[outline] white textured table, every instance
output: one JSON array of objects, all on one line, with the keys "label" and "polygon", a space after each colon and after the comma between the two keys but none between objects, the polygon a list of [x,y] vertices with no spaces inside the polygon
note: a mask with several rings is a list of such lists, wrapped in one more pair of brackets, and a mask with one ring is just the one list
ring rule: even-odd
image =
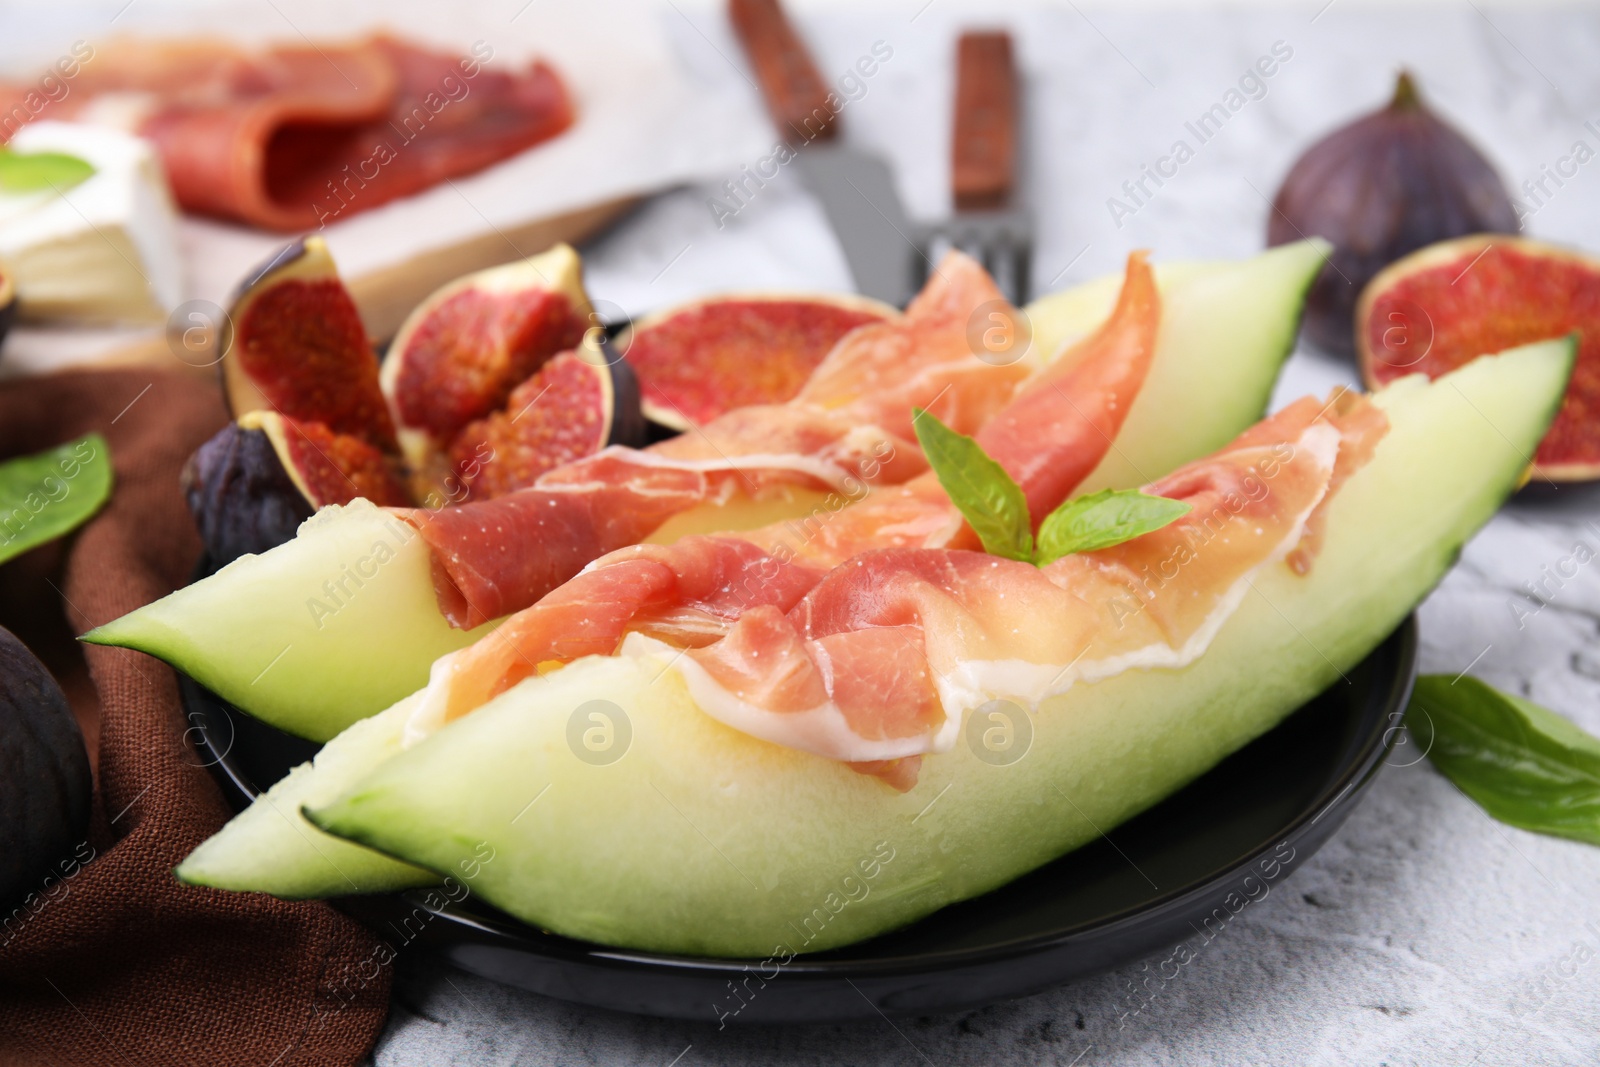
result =
[{"label": "white textured table", "polygon": [[[1265,900],[1247,910],[1171,981],[1150,980],[1156,996],[1132,992],[1167,953],[1087,982],[961,1015],[782,1029],[740,1029],[620,1016],[521,993],[415,957],[401,962],[390,1025],[374,1056],[379,1065],[874,1063],[935,1064],[1584,1064],[1600,1062],[1600,849],[1511,830],[1492,822],[1425,763],[1389,767],[1336,839]],[[1386,99],[1399,64],[1415,70],[1429,99],[1484,146],[1513,186],[1568,152],[1576,139],[1600,147],[1584,120],[1600,120],[1600,13],[1575,9],[1530,14],[1462,4],[1386,13],[1347,2],[1258,11],[1155,13],[1085,8],[963,9],[951,0],[870,14],[828,7],[802,19],[827,72],[841,72],[880,39],[895,52],[844,115],[851,134],[891,154],[914,214],[942,212],[949,57],[955,26],[974,21],[1017,26],[1028,83],[1029,177],[1038,224],[1037,284],[1059,286],[1114,270],[1129,248],[1150,247],[1164,258],[1243,257],[1261,246],[1268,198],[1299,148],[1331,126]],[[1600,491],[1565,489],[1545,499],[1516,501],[1468,547],[1461,564],[1422,610],[1424,671],[1472,671],[1600,730],[1600,564],[1547,588],[1543,609],[1525,594],[1581,542],[1600,551]],[[719,230],[706,203],[713,186],[658,198],[589,252],[594,294],[640,311],[719,287],[845,287],[847,273],[816,208],[784,173]],[[1278,40],[1294,52],[1266,86],[1149,201],[1116,228],[1106,204]],[[682,5],[662,10],[695,73],[733,95],[752,92],[727,60],[739,54],[714,13]],[[1533,214],[1532,234],[1600,250],[1600,163],[1591,163]],[[1297,395],[1349,377],[1345,367],[1297,354],[1279,395]]]}]

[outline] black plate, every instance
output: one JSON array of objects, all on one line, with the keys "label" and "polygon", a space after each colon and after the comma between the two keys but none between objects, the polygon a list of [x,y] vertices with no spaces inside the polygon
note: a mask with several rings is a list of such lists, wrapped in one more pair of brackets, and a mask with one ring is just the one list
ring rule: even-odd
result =
[{"label": "black plate", "polygon": [[[394,945],[422,944],[466,971],[554,997],[614,1009],[676,1018],[743,1023],[838,1020],[888,1013],[922,1013],[969,1008],[1089,976],[1226,926],[1234,914],[1277,889],[1285,877],[1329,838],[1374,780],[1399,725],[1415,675],[1416,624],[1410,618],[1340,683],[1173,796],[1099,840],[980,898],[954,905],[902,930],[839,950],[796,958],[780,968],[759,961],[688,958],[613,949],[543,933],[475,900],[430,909],[419,892],[340,900],[339,906],[365,920]],[[275,730],[230,707],[186,677],[181,681],[188,713],[221,784],[240,807],[319,747]]]}]

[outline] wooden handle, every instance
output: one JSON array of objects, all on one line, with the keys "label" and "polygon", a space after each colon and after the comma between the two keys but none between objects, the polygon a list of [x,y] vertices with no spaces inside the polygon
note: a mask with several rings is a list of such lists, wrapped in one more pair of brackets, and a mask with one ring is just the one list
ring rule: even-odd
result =
[{"label": "wooden handle", "polygon": [[958,44],[957,79],[952,145],[952,192],[957,211],[1004,208],[1013,191],[1017,137],[1017,83],[1010,35],[1004,32],[970,32],[962,35]]},{"label": "wooden handle", "polygon": [[812,141],[832,139],[837,129],[837,115],[827,104],[828,90],[808,51],[776,0],[728,0],[728,15],[756,74],[772,118],[790,144],[797,145]]}]

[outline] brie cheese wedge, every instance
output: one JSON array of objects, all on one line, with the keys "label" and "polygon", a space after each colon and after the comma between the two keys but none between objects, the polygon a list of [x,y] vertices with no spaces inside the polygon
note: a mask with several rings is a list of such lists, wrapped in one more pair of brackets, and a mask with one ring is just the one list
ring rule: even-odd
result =
[{"label": "brie cheese wedge", "polygon": [[177,236],[177,212],[153,146],[125,131],[82,124],[45,121],[22,126],[8,145],[18,153],[57,151],[83,159],[95,168],[91,177],[69,188],[14,194],[0,191],[0,261],[15,280],[19,316],[33,320],[69,320],[94,323],[163,321],[183,298],[183,276]]}]

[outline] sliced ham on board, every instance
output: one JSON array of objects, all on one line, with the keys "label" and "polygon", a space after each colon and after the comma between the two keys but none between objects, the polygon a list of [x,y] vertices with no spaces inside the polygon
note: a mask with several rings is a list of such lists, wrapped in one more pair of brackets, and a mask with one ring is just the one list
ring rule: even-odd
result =
[{"label": "sliced ham on board", "polygon": [[[793,609],[834,568],[868,549],[976,548],[979,544],[930,470],[904,485],[879,489],[858,502],[806,523],[787,522],[735,534],[687,537],[669,545],[636,545],[609,554],[469,647],[438,660],[411,730],[413,737],[469,711],[531,674],[585,655],[614,653],[627,631],[641,632],[683,648],[711,645],[758,607],[778,618]],[[1151,271],[1142,254],[1132,256],[1119,302],[1104,325],[1035,375],[976,433],[977,442],[1020,483],[1037,523],[1090,474],[1108,450],[1147,375],[1160,327],[1160,302]]]},{"label": "sliced ham on board", "polygon": [[723,502],[740,494],[759,500],[796,487],[857,497],[869,486],[901,485],[927,469],[911,427],[912,408],[924,407],[960,432],[975,432],[1008,403],[1030,370],[1021,364],[991,365],[975,355],[967,334],[973,311],[1003,297],[982,267],[965,254],[951,252],[898,320],[862,326],[841,338],[793,401],[735,409],[704,426],[645,449],[614,447],[547,473],[533,487],[483,502],[431,511],[401,512],[421,533],[433,553],[435,587],[442,613],[457,627],[469,627],[530,606],[608,551],[639,543],[670,518],[701,504]]},{"label": "sliced ham on board", "polygon": [[455,56],[380,35],[359,42],[293,45],[252,52],[215,39],[156,41],[123,39],[89,49],[72,76],[51,82],[67,87],[65,94],[42,95],[38,82],[0,84],[0,140],[33,119],[48,118],[116,125],[150,138],[157,146],[175,196],[184,209],[283,231],[313,229],[498,162],[562,132],[575,120],[574,104],[557,73],[541,61],[515,73],[488,69],[483,55]]}]

